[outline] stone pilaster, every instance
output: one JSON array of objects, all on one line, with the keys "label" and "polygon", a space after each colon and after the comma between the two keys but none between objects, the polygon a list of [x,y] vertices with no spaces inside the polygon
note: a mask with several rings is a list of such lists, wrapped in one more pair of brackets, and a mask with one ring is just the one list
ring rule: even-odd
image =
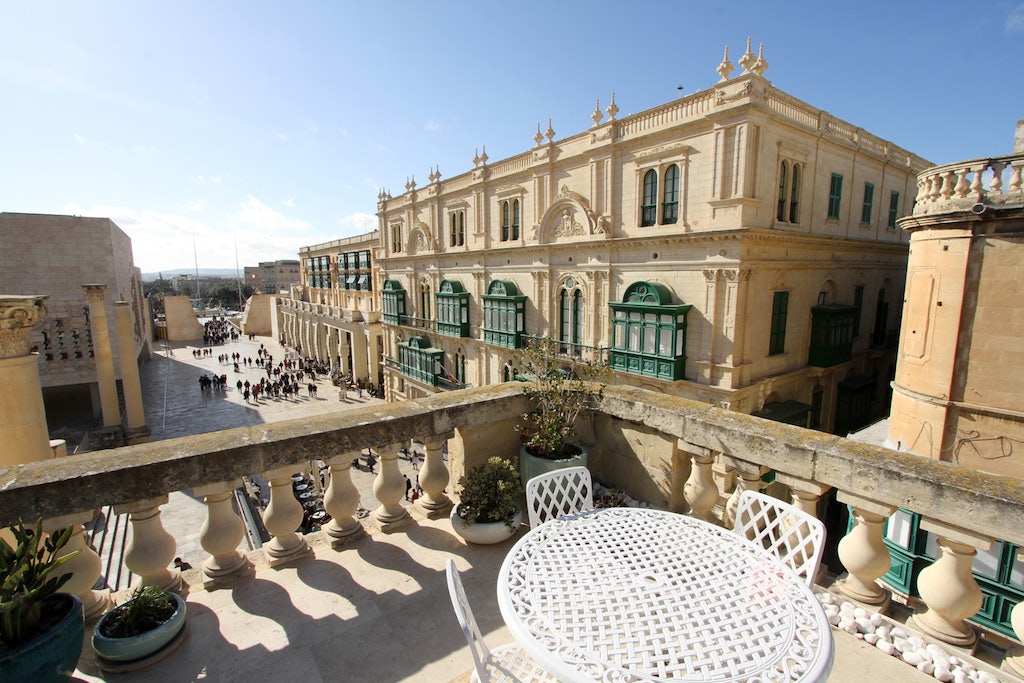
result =
[{"label": "stone pilaster", "polygon": [[117,395],[110,336],[105,307],[105,294],[108,286],[104,284],[83,284],[82,288],[88,304],[95,362],[103,423],[103,427],[114,427],[121,425],[120,410]]},{"label": "stone pilaster", "polygon": [[0,301],[0,384],[5,388],[0,394],[0,441],[4,446],[0,451],[0,465],[12,465],[49,459],[52,455],[41,389],[38,354],[30,353],[31,346],[30,331],[45,319],[47,312],[45,304],[47,296],[1,296]]},{"label": "stone pilaster", "polygon": [[123,392],[125,400],[127,419],[126,440],[128,444],[142,443],[150,441],[150,431],[145,422],[140,377],[136,358],[134,338],[130,307],[128,301],[117,301],[115,305],[116,328],[118,341]]}]

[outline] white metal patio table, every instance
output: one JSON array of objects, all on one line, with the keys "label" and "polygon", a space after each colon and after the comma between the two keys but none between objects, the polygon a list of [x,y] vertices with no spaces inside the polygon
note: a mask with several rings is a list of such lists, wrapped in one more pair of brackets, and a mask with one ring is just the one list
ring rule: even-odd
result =
[{"label": "white metal patio table", "polygon": [[529,531],[512,547],[504,561],[498,578],[498,603],[509,630],[539,664],[563,681],[824,681],[833,666],[833,636],[821,605],[803,580],[759,547],[729,531],[691,517],[651,509],[613,508],[591,511],[552,520]]}]

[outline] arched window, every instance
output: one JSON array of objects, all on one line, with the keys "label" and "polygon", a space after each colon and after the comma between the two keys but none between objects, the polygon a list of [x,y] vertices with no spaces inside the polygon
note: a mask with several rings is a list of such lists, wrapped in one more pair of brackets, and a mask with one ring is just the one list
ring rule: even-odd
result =
[{"label": "arched window", "polygon": [[643,180],[643,194],[642,207],[641,226],[652,226],[656,224],[657,218],[657,203],[658,199],[657,184],[657,173],[654,169],[650,169],[645,174]]},{"label": "arched window", "polygon": [[663,200],[662,215],[662,224],[674,224],[677,222],[679,213],[678,208],[679,186],[679,170],[677,165],[672,164],[665,171]]},{"label": "arched window", "polygon": [[452,212],[450,215],[450,246],[456,246],[457,242],[457,212]]},{"label": "arched window", "polygon": [[500,240],[504,242],[509,240],[511,223],[510,218],[510,211],[511,209],[509,201],[502,201],[501,206],[502,219],[501,228],[501,235]]},{"label": "arched window", "polygon": [[518,372],[514,366],[512,361],[510,360],[503,365],[502,372],[502,381],[506,382],[515,380]]},{"label": "arched window", "polygon": [[457,246],[463,246],[465,243],[465,211],[459,211],[458,216]]},{"label": "arched window", "polygon": [[425,326],[431,319],[431,287],[429,282],[425,281],[420,284],[419,319],[419,326]]},{"label": "arched window", "polygon": [[782,222],[786,221],[787,215],[787,187],[789,171],[787,162],[784,160],[780,162],[778,197],[777,221]]},{"label": "arched window", "polygon": [[790,193],[789,222],[794,224],[799,223],[799,213],[798,213],[800,194],[801,168],[799,164],[793,163]]},{"label": "arched window", "polygon": [[559,330],[560,352],[574,356],[580,356],[582,350],[581,346],[584,338],[584,301],[582,292],[574,286],[573,280],[569,279],[559,292],[559,314],[560,323]]},{"label": "arched window", "polygon": [[454,359],[454,374],[456,382],[461,385],[465,385],[466,381],[466,355],[460,347],[456,352]]},{"label": "arched window", "polygon": [[512,212],[511,235],[511,240],[516,241],[519,239],[520,218],[520,201],[516,199],[512,201]]},{"label": "arched window", "polygon": [[450,217],[450,246],[463,246],[465,242],[465,211],[461,210],[451,212]]}]

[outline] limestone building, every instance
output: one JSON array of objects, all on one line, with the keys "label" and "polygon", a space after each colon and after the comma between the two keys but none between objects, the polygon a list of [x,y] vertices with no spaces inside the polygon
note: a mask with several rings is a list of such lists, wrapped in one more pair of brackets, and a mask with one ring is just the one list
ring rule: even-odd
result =
[{"label": "limestone building", "polygon": [[287,293],[291,286],[300,282],[300,261],[287,259],[259,263],[259,285],[262,289],[256,290],[265,294],[278,294]]},{"label": "limestone building", "polygon": [[367,384],[379,385],[382,379],[382,342],[381,315],[375,303],[372,252],[379,243],[378,231],[301,248],[300,253],[301,282],[293,287],[291,297],[278,299],[277,314],[281,335],[287,344],[296,348],[305,356],[315,357]]},{"label": "limestone building", "polygon": [[767,62],[747,48],[737,76],[726,52],[716,86],[620,119],[614,96],[606,109],[595,107],[590,128],[557,140],[552,125],[537,128],[532,149],[492,163],[484,150],[475,156],[472,169],[446,180],[434,169],[424,187],[409,179],[399,196],[382,191],[377,200],[381,240],[377,263],[384,327],[385,383],[389,399],[413,398],[448,388],[501,382],[516,375],[515,352],[530,335],[558,340],[567,356],[606,358],[615,372],[613,380],[842,434],[887,412],[907,260],[907,237],[896,221],[911,211],[918,173],[930,164],[918,156],[775,88],[764,76]]},{"label": "limestone building", "polygon": [[[124,380],[123,357],[126,353],[137,369],[137,359],[150,352],[151,325],[142,287],[141,272],[134,266],[131,239],[109,218],[11,213],[0,213],[0,292],[21,295],[46,295],[46,318],[31,334],[32,350],[38,353],[40,378],[50,432],[72,424],[89,423],[102,415],[104,424],[121,422],[117,393],[107,389],[106,374],[110,374],[110,382]],[[127,302],[130,343],[124,345],[116,324],[120,316],[117,301]],[[100,328],[101,339],[96,339],[98,321]],[[100,285],[86,291],[83,285]],[[98,297],[94,303],[86,299],[91,295]],[[102,313],[102,321],[93,320]]]}]

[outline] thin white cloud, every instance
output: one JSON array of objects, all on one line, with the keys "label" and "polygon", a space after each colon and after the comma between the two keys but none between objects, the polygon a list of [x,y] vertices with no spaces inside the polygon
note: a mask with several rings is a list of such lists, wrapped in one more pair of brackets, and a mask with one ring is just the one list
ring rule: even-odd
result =
[{"label": "thin white cloud", "polygon": [[204,210],[205,206],[203,202],[198,200],[186,203],[185,208],[189,211],[196,212],[200,212]]},{"label": "thin white cloud", "polygon": [[319,126],[315,122],[308,120],[304,120],[303,124],[307,131],[313,134],[319,133]]},{"label": "thin white cloud", "polygon": [[219,175],[215,175],[217,176],[210,176],[209,178],[209,182],[213,184],[221,184],[223,181],[223,177]]},{"label": "thin white cloud", "polygon": [[430,121],[427,121],[424,127],[426,131],[431,132],[436,131],[440,129],[440,123],[431,119]]},{"label": "thin white cloud", "polygon": [[287,198],[280,201],[280,203],[284,206],[289,208],[293,208],[294,206],[294,200],[291,198]]},{"label": "thin white cloud", "polygon": [[275,134],[279,141],[286,143],[290,141],[291,139],[289,135],[282,132]]},{"label": "thin white cloud", "polygon": [[86,148],[95,149],[101,146],[98,142],[91,140],[87,138],[83,135],[79,133],[74,133],[73,137],[78,144]]},{"label": "thin white cloud", "polygon": [[349,131],[345,128],[343,127],[338,129],[338,131],[341,136],[346,138],[349,137]]},{"label": "thin white cloud", "polygon": [[137,155],[145,157],[151,157],[156,153],[157,149],[155,146],[143,145],[137,145],[134,147],[134,151]]},{"label": "thin white cloud", "polygon": [[338,220],[339,225],[354,234],[360,234],[372,231],[378,229],[378,221],[377,216],[371,214],[356,212],[343,217]]},{"label": "thin white cloud", "polygon": [[1005,23],[1005,29],[1006,33],[1017,33],[1024,32],[1024,2],[1011,9]]},{"label": "thin white cloud", "polygon": [[241,223],[257,229],[270,231],[281,230],[307,230],[310,226],[308,222],[289,218],[283,214],[271,208],[254,196],[249,195],[247,199],[241,206],[236,216]]}]

